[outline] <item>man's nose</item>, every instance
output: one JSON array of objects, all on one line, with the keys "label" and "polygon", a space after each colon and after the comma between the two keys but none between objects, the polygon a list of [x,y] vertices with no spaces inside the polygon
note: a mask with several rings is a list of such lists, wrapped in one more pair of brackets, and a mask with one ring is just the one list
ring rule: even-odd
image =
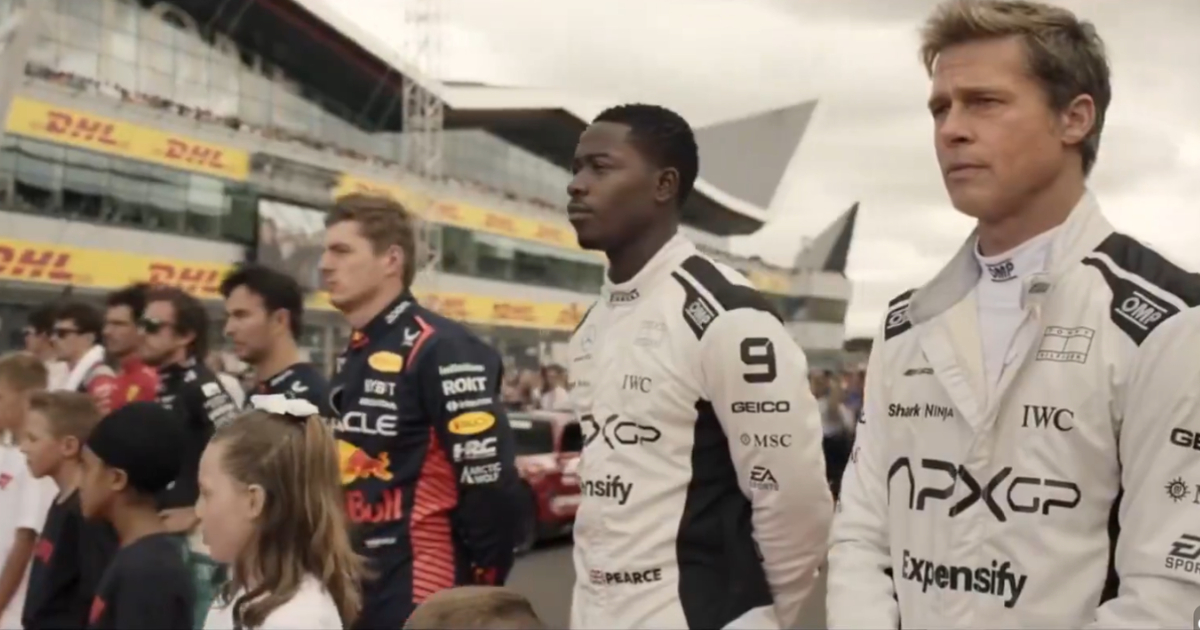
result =
[{"label": "man's nose", "polygon": [[970,121],[963,107],[957,104],[950,106],[938,125],[937,132],[938,141],[944,146],[956,146],[969,142],[973,135]]}]

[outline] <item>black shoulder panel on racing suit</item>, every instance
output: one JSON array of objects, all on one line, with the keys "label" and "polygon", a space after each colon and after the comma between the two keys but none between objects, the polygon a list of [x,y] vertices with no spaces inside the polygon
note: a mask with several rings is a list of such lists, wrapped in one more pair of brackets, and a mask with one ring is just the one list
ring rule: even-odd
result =
[{"label": "black shoulder panel on racing suit", "polygon": [[908,310],[911,299],[916,290],[911,288],[888,302],[889,309],[887,313],[883,332],[885,342],[911,329],[912,325],[908,315]]},{"label": "black shoulder panel on racing suit", "polygon": [[1188,272],[1167,260],[1155,251],[1130,236],[1114,232],[1097,247],[1094,254],[1086,256],[1082,263],[1099,271],[1112,292],[1110,316],[1115,325],[1139,345],[1161,324],[1181,311],[1176,304],[1163,299],[1159,294],[1168,293],[1191,309],[1200,305],[1200,275]]},{"label": "black shoulder panel on racing suit", "polygon": [[[705,289],[717,302],[724,311],[746,308],[766,312],[782,322],[782,318],[769,302],[756,289],[731,282],[712,262],[700,256],[692,256],[682,263],[682,268],[694,278],[697,284]],[[683,275],[673,271],[672,276],[685,290],[685,298],[682,310],[683,318],[699,340],[704,333],[718,315],[717,309]]]},{"label": "black shoulder panel on racing suit", "polygon": [[587,309],[584,314],[579,321],[572,331],[572,335],[576,334],[586,321],[595,306],[597,302],[593,302]]}]

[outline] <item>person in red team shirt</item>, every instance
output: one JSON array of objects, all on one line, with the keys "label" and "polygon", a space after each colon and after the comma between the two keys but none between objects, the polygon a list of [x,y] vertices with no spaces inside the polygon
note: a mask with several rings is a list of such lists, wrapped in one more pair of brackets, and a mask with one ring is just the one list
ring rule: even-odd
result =
[{"label": "person in red team shirt", "polygon": [[105,362],[105,350],[99,343],[104,320],[98,309],[86,302],[68,302],[57,309],[52,334],[52,343],[55,355],[68,366],[68,375],[61,389],[91,394],[102,414],[106,414],[114,408],[118,394],[116,374]]},{"label": "person in red team shirt", "polygon": [[112,293],[107,297],[103,328],[103,340],[109,363],[116,367],[116,392],[113,398],[114,408],[136,401],[155,401],[159,381],[157,371],[144,363],[138,350],[143,338],[137,325],[145,310],[148,285],[139,282]]}]

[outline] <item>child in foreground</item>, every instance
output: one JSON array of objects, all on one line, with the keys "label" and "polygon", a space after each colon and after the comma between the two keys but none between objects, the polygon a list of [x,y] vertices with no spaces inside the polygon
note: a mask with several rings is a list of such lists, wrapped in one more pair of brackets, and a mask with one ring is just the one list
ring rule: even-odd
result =
[{"label": "child in foreground", "polygon": [[47,512],[41,535],[36,544],[22,619],[25,630],[34,630],[85,627],[96,586],[116,547],[116,536],[107,524],[86,522],[81,512],[78,490],[81,471],[81,448],[100,416],[93,399],[87,393],[61,392],[37,392],[30,396],[30,404],[21,451],[25,454],[30,472],[37,479],[53,479],[59,493]]},{"label": "child in foreground", "polygon": [[112,525],[118,537],[120,547],[98,583],[87,626],[94,629],[188,629],[193,626],[194,588],[189,570],[184,560],[182,538],[167,531],[156,507],[155,496],[178,476],[186,445],[181,419],[157,403],[133,402],[103,417],[92,432],[83,451],[83,473],[80,489],[81,508],[86,518],[103,521]]},{"label": "child in foreground", "polygon": [[44,363],[33,355],[26,353],[12,353],[0,357],[0,558],[3,563],[0,573],[0,630],[20,630],[29,569],[36,541],[57,490],[51,479],[33,479],[18,446],[19,436],[23,436],[31,395],[47,388],[48,373]]},{"label": "child in foreground", "polygon": [[199,469],[200,496],[197,506],[203,537],[213,559],[231,566],[231,577],[210,609],[205,630],[338,630],[352,626],[361,606],[360,582],[364,576],[363,560],[353,552],[343,505],[336,442],[317,408],[307,401],[276,395],[251,397],[252,410],[216,431],[202,456]]},{"label": "child in foreground", "polygon": [[404,626],[404,630],[541,630],[545,628],[528,599],[511,589],[491,586],[464,586],[441,591],[431,596],[416,609]]}]

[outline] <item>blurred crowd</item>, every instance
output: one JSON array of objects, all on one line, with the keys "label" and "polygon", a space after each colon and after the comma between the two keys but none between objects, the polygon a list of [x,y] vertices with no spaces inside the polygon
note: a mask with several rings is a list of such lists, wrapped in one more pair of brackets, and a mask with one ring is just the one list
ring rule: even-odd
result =
[{"label": "blurred crowd", "polygon": [[[204,124],[216,125],[237,132],[248,132],[273,141],[289,143],[364,163],[382,169],[398,169],[404,167],[398,161],[377,155],[372,155],[296,130],[274,125],[261,125],[248,122],[237,116],[220,114],[207,109],[178,102],[166,97],[128,89],[112,82],[66,72],[44,65],[31,62],[26,64],[26,74],[30,77],[79,91],[119,100],[125,103],[149,107]],[[548,200],[526,196],[479,181],[441,175],[437,177],[480,194],[502,197],[510,201],[537,206],[545,210],[557,212],[561,208]]]}]

